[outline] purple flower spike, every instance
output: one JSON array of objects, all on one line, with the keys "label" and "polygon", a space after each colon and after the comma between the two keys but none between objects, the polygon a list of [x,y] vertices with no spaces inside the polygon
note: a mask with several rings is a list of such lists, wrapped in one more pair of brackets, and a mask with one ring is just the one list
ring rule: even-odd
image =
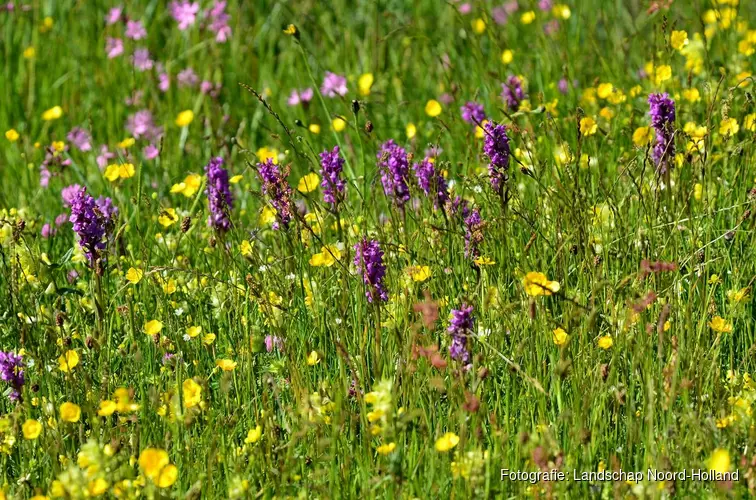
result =
[{"label": "purple flower spike", "polygon": [[23,367],[23,361],[21,356],[10,352],[0,352],[0,379],[8,384],[11,388],[11,392],[9,396],[12,401],[19,401],[21,398],[21,392],[25,381]]},{"label": "purple flower spike", "polygon": [[210,215],[208,219],[208,225],[221,232],[227,231],[231,226],[231,222],[228,214],[233,207],[233,197],[229,187],[229,178],[227,170],[223,168],[224,161],[222,157],[217,157],[210,160],[205,169],[208,181],[206,192],[210,211]]},{"label": "purple flower spike", "polygon": [[109,198],[101,198],[97,200],[87,193],[85,187],[76,191],[71,200],[71,213],[69,220],[73,225],[73,229],[79,237],[79,243],[92,266],[101,256],[100,252],[106,248],[105,239],[112,228],[117,211]]},{"label": "purple flower spike", "polygon": [[468,215],[464,216],[464,209],[463,211],[465,231],[465,256],[474,259],[480,256],[480,252],[478,248],[479,244],[483,242],[483,229],[485,225],[478,209],[473,209]]},{"label": "purple flower spike", "polygon": [[413,167],[420,189],[427,195],[432,195],[435,207],[444,206],[449,199],[447,184],[445,179],[436,169],[433,162],[427,157],[421,162],[415,163]]},{"label": "purple flower spike", "polygon": [[473,307],[463,303],[460,309],[452,310],[450,324],[447,330],[452,337],[452,341],[449,347],[450,358],[460,361],[464,365],[469,365],[471,356],[468,346],[468,337],[472,335],[474,326]]},{"label": "purple flower spike", "polygon": [[491,122],[487,122],[484,127],[485,133],[483,152],[489,159],[489,174],[491,184],[494,190],[498,192],[506,178],[506,171],[508,170],[511,154],[510,145],[505,126]]},{"label": "purple flower spike", "polygon": [[470,101],[465,104],[460,108],[462,115],[463,120],[471,124],[475,125],[479,124],[486,119],[486,116],[483,105]]},{"label": "purple flower spike", "polygon": [[675,155],[674,134],[674,126],[676,115],[675,103],[666,92],[662,94],[650,94],[648,100],[650,111],[652,126],[655,129],[656,141],[653,152],[653,158],[659,173],[664,174],[673,165],[673,161]]},{"label": "purple flower spike", "polygon": [[383,253],[377,241],[365,238],[360,242],[355,244],[354,248],[356,252],[354,262],[358,270],[362,274],[364,283],[367,287],[366,294],[368,301],[372,303],[374,300],[387,301],[388,295],[383,284],[383,280],[386,270],[383,261]]},{"label": "purple flower spike", "polygon": [[274,231],[279,228],[279,221],[286,229],[291,220],[293,213],[293,205],[291,200],[292,190],[286,179],[288,176],[288,169],[283,172],[274,164],[272,159],[268,158],[265,162],[257,164],[258,172],[263,182],[262,189],[263,193],[267,196],[271,204],[276,211],[278,220],[273,226]]},{"label": "purple flower spike", "polygon": [[338,146],[334,146],[333,150],[330,152],[326,150],[320,153],[321,163],[321,186],[323,189],[323,196],[324,202],[334,205],[342,198],[345,190],[345,183],[340,177],[345,161],[340,155]]},{"label": "purple flower spike", "polygon": [[388,140],[381,147],[377,155],[384,192],[388,197],[393,199],[397,205],[401,208],[410,198],[408,183],[409,171],[409,162],[405,149],[399,146],[392,140]]},{"label": "purple flower spike", "polygon": [[523,100],[527,98],[522,87],[522,82],[520,78],[511,74],[507,79],[505,83],[502,83],[502,92],[501,96],[504,100],[509,108],[515,111],[519,108],[519,104]]}]

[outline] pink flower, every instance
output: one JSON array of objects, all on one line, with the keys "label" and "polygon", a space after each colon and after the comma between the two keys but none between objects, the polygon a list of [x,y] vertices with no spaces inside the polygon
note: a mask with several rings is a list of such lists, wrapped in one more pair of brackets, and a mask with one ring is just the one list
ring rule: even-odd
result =
[{"label": "pink flower", "polygon": [[161,72],[158,76],[159,82],[158,87],[162,92],[166,92],[169,90],[170,86],[170,79],[169,75],[165,72]]},{"label": "pink flower", "polygon": [[108,58],[112,59],[119,56],[123,54],[124,48],[123,41],[119,38],[115,38],[107,37],[106,40],[106,44],[105,48]]},{"label": "pink flower", "polygon": [[465,15],[466,15],[470,13],[472,9],[471,5],[469,3],[465,3],[461,5],[460,5],[458,9],[459,13]]},{"label": "pink flower", "polygon": [[230,17],[225,11],[226,3],[225,1],[216,1],[212,8],[206,11],[205,15],[208,20],[208,29],[216,34],[216,42],[223,43],[231,36],[232,31],[228,24]]},{"label": "pink flower", "polygon": [[183,31],[189,28],[195,24],[197,14],[199,11],[200,7],[198,2],[192,3],[186,0],[181,1],[173,1],[170,5],[170,11],[171,15],[178,24],[179,30]]},{"label": "pink flower", "polygon": [[106,25],[111,25],[115,24],[121,20],[122,15],[123,11],[122,6],[118,6],[110,9],[105,19]]},{"label": "pink flower", "polygon": [[108,165],[110,160],[116,157],[115,153],[110,152],[107,145],[102,145],[100,149],[100,155],[97,156],[96,161],[100,169],[104,169]]},{"label": "pink flower", "polygon": [[186,69],[178,73],[177,78],[178,83],[179,87],[191,87],[196,86],[199,80],[196,74],[191,67]]},{"label": "pink flower", "polygon": [[338,96],[344,96],[347,92],[347,81],[345,77],[328,71],[327,70],[321,89],[322,94],[331,98]]},{"label": "pink flower", "polygon": [[152,144],[150,144],[144,148],[143,152],[145,159],[149,160],[153,160],[154,159],[159,155],[159,151],[157,147]]},{"label": "pink flower", "polygon": [[146,30],[140,21],[128,21],[127,24],[125,33],[126,37],[134,40],[138,40],[146,38],[147,34]]},{"label": "pink flower", "polygon": [[154,62],[150,58],[149,50],[142,48],[135,50],[132,58],[132,62],[136,69],[140,71],[146,71],[152,69]]}]

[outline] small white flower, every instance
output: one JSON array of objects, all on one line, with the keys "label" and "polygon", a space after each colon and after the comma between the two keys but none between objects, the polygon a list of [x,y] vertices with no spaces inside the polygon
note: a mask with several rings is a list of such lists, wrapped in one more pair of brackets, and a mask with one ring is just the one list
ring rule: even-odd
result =
[{"label": "small white flower", "polygon": [[184,311],[184,310],[181,306],[174,311],[174,314],[177,316],[179,316],[183,315]]},{"label": "small white flower", "polygon": [[185,334],[183,335],[183,339],[186,343],[187,342],[191,341],[192,338],[187,334]]},{"label": "small white flower", "polygon": [[297,276],[293,273],[291,273],[286,276],[286,279],[290,281],[294,281],[296,277]]},{"label": "small white flower", "polygon": [[336,317],[335,322],[337,325],[341,325],[342,324],[342,320],[341,318],[337,318]]},{"label": "small white flower", "polygon": [[266,265],[262,265],[258,268],[259,272],[263,273],[267,271],[268,267]]}]

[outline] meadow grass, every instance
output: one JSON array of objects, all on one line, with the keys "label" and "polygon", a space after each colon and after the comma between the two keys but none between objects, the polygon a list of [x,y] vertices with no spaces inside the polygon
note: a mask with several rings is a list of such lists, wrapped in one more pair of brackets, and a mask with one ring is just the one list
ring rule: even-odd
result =
[{"label": "meadow grass", "polygon": [[[375,1],[133,2],[35,1],[0,6],[0,129],[0,392],[0,498],[168,497],[191,498],[671,497],[749,497],[756,488],[753,288],[756,273],[753,67],[756,50],[756,4],[744,0],[504,2]],[[738,481],[501,481],[502,469],[529,471],[628,471],[700,469],[739,473]]]}]

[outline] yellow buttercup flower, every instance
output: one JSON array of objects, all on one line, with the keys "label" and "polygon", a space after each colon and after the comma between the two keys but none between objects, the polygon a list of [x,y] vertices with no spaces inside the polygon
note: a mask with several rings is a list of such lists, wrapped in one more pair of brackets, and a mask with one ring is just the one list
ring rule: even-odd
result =
[{"label": "yellow buttercup flower", "polygon": [[719,473],[729,472],[731,468],[731,461],[729,453],[726,449],[716,448],[712,453],[712,454],[707,462],[707,466],[709,470],[713,470]]},{"label": "yellow buttercup flower", "polygon": [[247,444],[253,444],[259,441],[262,436],[262,426],[258,425],[253,429],[250,429],[244,441]]},{"label": "yellow buttercup flower", "polygon": [[175,122],[177,126],[182,127],[186,127],[191,124],[194,118],[194,112],[191,110],[184,110],[177,115]]},{"label": "yellow buttercup flower", "polygon": [[135,168],[133,164],[129,163],[122,164],[112,164],[107,167],[104,173],[104,175],[109,181],[114,182],[119,179],[127,179],[133,177],[135,174]]},{"label": "yellow buttercup flower", "polygon": [[501,60],[503,64],[509,64],[513,61],[513,57],[514,55],[513,51],[509,49],[505,49],[502,53],[501,56]]},{"label": "yellow buttercup flower", "polygon": [[580,120],[580,131],[582,135],[589,136],[594,135],[597,131],[597,124],[595,120],[591,117],[585,117]]},{"label": "yellow buttercup flower", "polygon": [[446,432],[443,436],[436,440],[435,445],[436,451],[441,452],[447,452],[456,447],[460,440],[459,436],[452,432]]},{"label": "yellow buttercup flower", "polygon": [[25,440],[33,440],[37,439],[40,435],[43,429],[42,425],[39,421],[32,419],[27,419],[22,426],[22,432]]},{"label": "yellow buttercup flower", "polygon": [[554,344],[558,346],[562,346],[566,344],[569,339],[569,336],[565,330],[561,328],[557,328],[552,331],[553,340]]},{"label": "yellow buttercup flower", "polygon": [[237,365],[237,363],[230,359],[218,359],[220,360],[216,360],[216,366],[220,368],[223,371],[233,371]]},{"label": "yellow buttercup flower", "polygon": [[526,12],[522,14],[520,20],[522,24],[527,25],[531,24],[534,20],[535,20],[536,16],[535,12],[531,10]]},{"label": "yellow buttercup flower", "polygon": [[318,174],[314,172],[310,172],[302,177],[299,181],[297,186],[297,190],[302,193],[309,193],[317,189],[320,182],[320,178]]},{"label": "yellow buttercup flower", "polygon": [[170,192],[173,193],[180,193],[189,198],[199,191],[202,183],[202,176],[193,173],[186,176],[183,182],[177,183],[172,186]]},{"label": "yellow buttercup flower", "polygon": [[408,139],[410,139],[414,138],[417,132],[417,129],[415,125],[416,124],[410,123],[406,125],[406,135]]},{"label": "yellow buttercup flower", "polygon": [[73,403],[69,402],[64,402],[59,408],[59,414],[62,421],[73,423],[78,422],[80,418],[81,414],[81,410],[79,406]]},{"label": "yellow buttercup flower", "polygon": [[321,359],[317,351],[313,350],[308,354],[307,359],[307,363],[309,366],[313,366],[319,363]]},{"label": "yellow buttercup flower", "polygon": [[42,119],[45,121],[50,121],[55,120],[61,118],[63,114],[63,109],[59,106],[55,106],[47,110],[42,114]]},{"label": "yellow buttercup flower", "polygon": [[186,329],[186,333],[190,338],[194,338],[201,334],[202,330],[202,326],[191,326]]},{"label": "yellow buttercup flower", "polygon": [[310,124],[308,128],[309,131],[314,134],[320,134],[321,130],[321,128],[319,124]]},{"label": "yellow buttercup flower", "polygon": [[169,227],[178,222],[179,218],[174,208],[162,208],[160,214],[158,218],[158,222],[164,227]]},{"label": "yellow buttercup flower", "polygon": [[601,337],[597,340],[597,343],[598,347],[602,349],[607,350],[613,346],[613,339],[610,335],[606,335]]},{"label": "yellow buttercup flower", "polygon": [[341,253],[339,249],[336,245],[329,245],[325,247],[321,247],[321,252],[314,254],[309,261],[310,265],[317,267],[325,266],[326,267],[332,267],[341,257]]},{"label": "yellow buttercup flower", "polygon": [[732,136],[737,134],[740,129],[738,122],[735,118],[727,118],[720,123],[719,132],[721,135],[728,136]]},{"label": "yellow buttercup flower", "polygon": [[644,147],[648,145],[653,139],[653,130],[649,127],[638,127],[634,132],[632,138],[634,144],[639,147]]},{"label": "yellow buttercup flower", "polygon": [[12,142],[16,142],[19,138],[20,137],[18,132],[14,129],[10,129],[5,132],[5,136],[8,141]]},{"label": "yellow buttercup flower", "polygon": [[732,333],[733,329],[732,323],[717,315],[707,324],[713,330],[719,333]]},{"label": "yellow buttercup flower", "polygon": [[359,92],[362,96],[366,96],[370,95],[372,86],[374,82],[374,77],[372,73],[365,73],[360,76],[358,80],[358,86]]},{"label": "yellow buttercup flower", "polygon": [[158,320],[151,320],[144,324],[144,330],[146,334],[150,335],[154,335],[158,334],[162,330],[163,326],[162,322]]},{"label": "yellow buttercup flower", "polygon": [[381,445],[376,448],[377,453],[381,455],[387,455],[394,451],[396,448],[396,444],[395,442],[391,442],[386,444]]},{"label": "yellow buttercup flower", "polygon": [[65,354],[59,357],[58,360],[59,368],[62,372],[67,373],[71,372],[79,363],[79,357],[78,353],[74,350],[68,350]]},{"label": "yellow buttercup flower", "polygon": [[423,282],[431,277],[431,271],[429,266],[411,266],[406,269],[407,274],[411,277],[414,282]]},{"label": "yellow buttercup flower", "polygon": [[689,88],[691,89],[686,89],[682,91],[683,98],[689,102],[694,103],[700,100],[700,91],[696,88]]},{"label": "yellow buttercup flower", "polygon": [[98,415],[106,417],[111,415],[116,411],[117,405],[114,401],[110,400],[104,400],[100,402],[98,411]]},{"label": "yellow buttercup flower", "polygon": [[435,100],[429,100],[426,104],[425,108],[425,112],[428,116],[432,117],[436,117],[440,115],[442,111],[442,108],[439,102]]},{"label": "yellow buttercup flower", "polygon": [[671,66],[667,65],[661,65],[655,68],[654,76],[654,80],[656,85],[660,85],[664,82],[671,79],[672,73]]},{"label": "yellow buttercup flower", "polygon": [[522,280],[522,284],[527,294],[531,296],[550,295],[559,291],[560,289],[560,285],[557,281],[549,281],[545,274],[538,272],[528,272]]},{"label": "yellow buttercup flower", "polygon": [[130,267],[125,276],[130,283],[134,285],[138,284],[144,276],[144,271],[133,267]]},{"label": "yellow buttercup flower", "polygon": [[182,388],[183,404],[185,408],[191,408],[200,404],[201,401],[202,387],[190,378],[183,381]]},{"label": "yellow buttercup flower", "polygon": [[472,27],[473,31],[477,34],[481,34],[485,32],[486,28],[486,24],[484,20],[480,18],[478,18],[472,21]]},{"label": "yellow buttercup flower", "polygon": [[689,40],[688,39],[688,35],[686,31],[682,30],[683,31],[673,31],[670,36],[670,44],[674,50],[681,50],[684,46],[688,44]]},{"label": "yellow buttercup flower", "polygon": [[346,127],[346,121],[339,117],[337,117],[333,119],[331,124],[334,131],[339,132],[343,131]]},{"label": "yellow buttercup flower", "polygon": [[147,448],[140,454],[138,462],[140,468],[146,477],[155,483],[159,488],[167,488],[174,484],[178,476],[178,471],[175,465],[171,464],[167,453],[165,450],[154,448]]}]

